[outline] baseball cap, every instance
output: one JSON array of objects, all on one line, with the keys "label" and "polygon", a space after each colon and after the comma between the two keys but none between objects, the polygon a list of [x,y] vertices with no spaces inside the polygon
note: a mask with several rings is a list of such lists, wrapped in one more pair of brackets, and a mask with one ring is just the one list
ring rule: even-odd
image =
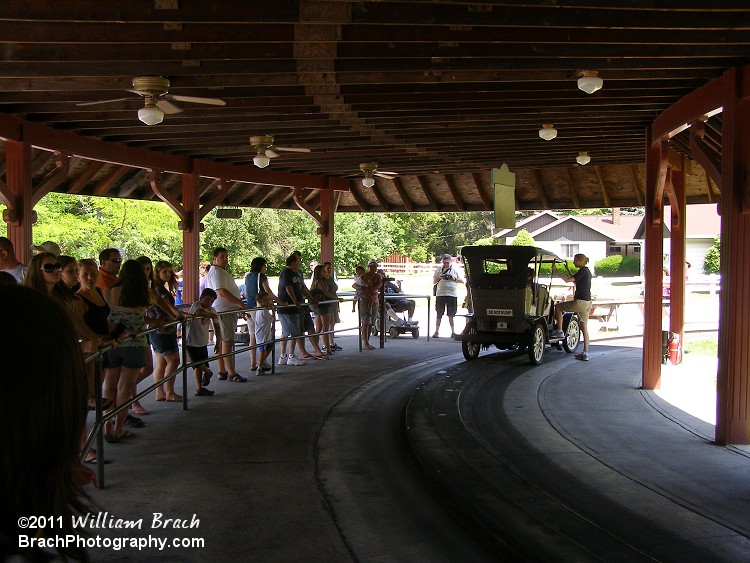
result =
[{"label": "baseball cap", "polygon": [[374,259],[372,259],[368,262],[368,266],[373,264],[378,265],[378,261]]},{"label": "baseball cap", "polygon": [[451,254],[446,253],[445,255],[444,253],[442,260],[452,260],[453,258]]},{"label": "baseball cap", "polygon": [[32,245],[31,248],[34,251],[38,253],[47,252],[51,253],[58,257],[59,257],[61,253],[61,249],[55,242],[51,241],[46,241],[39,246]]}]

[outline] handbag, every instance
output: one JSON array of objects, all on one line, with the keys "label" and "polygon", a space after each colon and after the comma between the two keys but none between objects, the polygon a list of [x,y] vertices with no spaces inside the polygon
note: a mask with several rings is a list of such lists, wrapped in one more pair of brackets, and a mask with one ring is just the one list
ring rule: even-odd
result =
[{"label": "handbag", "polygon": [[436,296],[437,292],[437,290],[439,282],[438,282],[433,285],[433,296]]}]

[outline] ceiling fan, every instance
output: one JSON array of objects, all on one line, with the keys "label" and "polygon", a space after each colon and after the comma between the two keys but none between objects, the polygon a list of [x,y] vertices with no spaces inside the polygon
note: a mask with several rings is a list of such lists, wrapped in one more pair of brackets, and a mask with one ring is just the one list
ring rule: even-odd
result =
[{"label": "ceiling fan", "polygon": [[373,162],[361,163],[359,166],[360,170],[364,173],[364,177],[362,180],[362,185],[368,188],[374,186],[375,183],[374,176],[380,177],[385,179],[392,180],[399,173],[383,171],[378,169],[378,164]]},{"label": "ceiling fan", "polygon": [[282,147],[273,145],[274,139],[273,135],[250,136],[250,145],[256,150],[257,154],[253,159],[253,163],[260,168],[266,168],[270,163],[270,159],[281,155],[275,151],[286,152],[290,152],[307,153],[312,152],[307,148],[302,148]]},{"label": "ceiling fan", "polygon": [[[149,76],[145,77],[135,77],[132,81],[133,89],[124,90],[144,97],[145,106],[138,111],[138,119],[147,125],[155,125],[162,122],[165,114],[175,114],[181,112],[180,108],[171,103],[170,100],[202,104],[223,106],[227,103],[220,99],[167,94],[170,84],[169,79],[159,76]],[[76,106],[85,106],[129,100],[133,98],[120,98],[116,99],[77,103]]]}]

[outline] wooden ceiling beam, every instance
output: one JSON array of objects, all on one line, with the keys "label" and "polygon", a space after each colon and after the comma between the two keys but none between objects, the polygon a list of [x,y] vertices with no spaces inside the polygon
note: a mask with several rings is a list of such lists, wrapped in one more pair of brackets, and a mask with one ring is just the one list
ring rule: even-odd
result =
[{"label": "wooden ceiling beam", "polygon": [[537,169],[531,170],[531,176],[533,179],[536,186],[543,209],[550,209],[550,205],[545,191],[545,187],[540,175]]},{"label": "wooden ceiling beam", "polygon": [[638,178],[638,173],[636,167],[631,165],[626,168],[628,168],[628,172],[633,190],[638,206],[644,205],[645,197],[645,191],[642,187]]},{"label": "wooden ceiling beam", "polygon": [[416,176],[417,183],[427,199],[429,203],[431,210],[435,211],[439,211],[440,207],[438,202],[435,197],[432,193],[427,184],[426,179],[422,176]]},{"label": "wooden ceiling beam", "polygon": [[392,182],[399,195],[404,207],[407,211],[412,212],[414,208],[414,205],[403,185],[400,179],[397,177],[393,178]]},{"label": "wooden ceiling beam", "polygon": [[581,209],[581,205],[579,200],[573,179],[570,172],[570,168],[564,168],[563,173],[570,195],[574,208]]},{"label": "wooden ceiling beam", "polygon": [[464,211],[466,206],[466,205],[461,196],[461,195],[456,187],[455,182],[451,175],[446,174],[444,177],[445,181],[457,208],[460,211]]},{"label": "wooden ceiling beam", "polygon": [[493,201],[494,197],[491,199],[484,190],[481,176],[477,173],[473,173],[472,176],[474,186],[481,200],[483,205],[486,210],[493,210],[494,208]]},{"label": "wooden ceiling beam", "polygon": [[371,190],[373,194],[379,203],[381,208],[382,209],[387,212],[390,211],[390,205],[382,193],[378,186],[377,182],[370,188],[366,188]]},{"label": "wooden ceiling beam", "polygon": [[105,164],[104,162],[100,161],[89,160],[84,171],[77,176],[70,184],[66,193],[73,194],[79,193],[88,183],[101,169]]},{"label": "wooden ceiling beam", "polygon": [[[365,200],[360,193],[360,189],[364,189],[357,185],[350,184],[350,192],[362,212],[366,212],[371,210],[370,206]],[[358,182],[353,183],[357,184]]]},{"label": "wooden ceiling beam", "polygon": [[596,174],[597,179],[602,193],[604,205],[606,207],[611,207],[610,197],[608,191],[602,172],[601,166],[597,166],[594,167]]},{"label": "wooden ceiling beam", "polygon": [[131,169],[127,166],[119,165],[121,166],[114,166],[111,171],[97,182],[93,189],[93,195],[100,196],[106,194],[113,185],[125,174]]}]

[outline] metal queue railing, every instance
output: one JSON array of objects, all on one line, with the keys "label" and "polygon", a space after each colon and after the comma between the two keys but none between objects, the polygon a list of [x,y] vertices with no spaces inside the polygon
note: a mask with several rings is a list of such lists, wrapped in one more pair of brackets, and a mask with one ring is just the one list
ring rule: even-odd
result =
[{"label": "metal queue railing", "polygon": [[[150,385],[122,404],[104,414],[103,410],[102,381],[102,356],[119,345],[109,345],[88,356],[85,361],[94,365],[95,409],[95,419],[80,454],[80,460],[83,461],[96,440],[96,475],[99,488],[105,488],[104,428],[106,423],[123,411],[181,373],[182,377],[182,396],[183,410],[188,410],[188,370],[205,362],[237,355],[270,343],[274,344],[271,355],[271,373],[275,374],[276,364],[276,343],[305,337],[305,334],[298,337],[276,337],[277,316],[275,308],[272,310],[273,326],[272,333],[275,337],[270,341],[239,347],[235,344],[229,353],[211,356],[206,360],[195,362],[187,362],[187,348],[183,342],[180,347],[181,353],[181,365],[171,373],[165,374],[164,378]],[[182,338],[186,333],[186,325],[191,319],[183,318],[160,327],[144,331],[125,340],[132,340],[171,326],[180,327]],[[361,322],[356,326],[308,334],[310,337],[357,330],[361,350]],[[223,312],[217,315],[238,314],[242,315],[264,309],[257,307]],[[338,304],[353,300],[344,298],[340,299],[323,301],[322,304]]]}]

